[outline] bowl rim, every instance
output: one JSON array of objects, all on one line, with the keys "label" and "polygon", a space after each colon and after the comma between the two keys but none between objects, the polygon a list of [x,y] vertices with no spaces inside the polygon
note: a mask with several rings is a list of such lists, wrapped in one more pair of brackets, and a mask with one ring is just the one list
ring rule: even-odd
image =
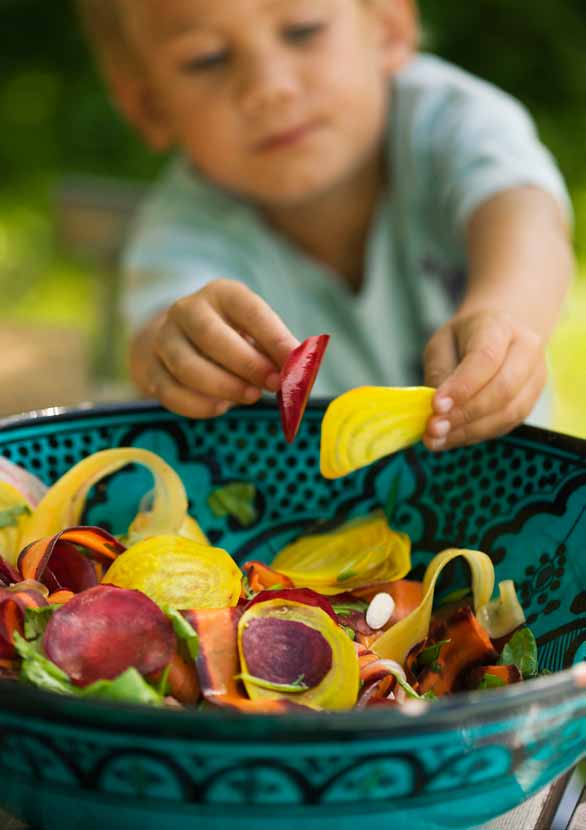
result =
[{"label": "bowl rim", "polygon": [[[72,406],[57,406],[10,415],[0,418],[0,435],[8,433],[12,430],[47,423],[57,423],[80,420],[90,417],[109,416],[120,416],[153,412],[180,420],[192,420],[172,412],[161,405],[158,401],[149,399],[120,402],[97,402],[88,401]],[[586,467],[586,439],[549,429],[528,424],[522,424],[506,435],[493,440],[501,441],[513,438],[537,441],[557,450],[575,453],[584,457],[584,463]],[[254,405],[235,406],[219,418],[227,418],[256,411],[279,411],[276,399],[264,397]],[[329,398],[312,398],[307,404],[307,411],[324,412],[333,399]]]},{"label": "bowl rim", "polygon": [[[222,731],[222,724],[273,722],[277,731],[290,736],[290,730],[305,732],[304,739],[315,737],[319,741],[324,731],[345,734],[375,732],[380,735],[416,729],[420,731],[451,728],[471,719],[500,720],[504,711],[514,708],[553,704],[570,696],[578,696],[586,701],[586,661],[558,672],[501,688],[479,691],[466,691],[431,702],[411,701],[397,708],[335,712],[288,713],[284,715],[244,714],[221,708],[203,711],[165,707],[155,710],[158,716],[152,720],[171,728],[180,724],[199,730],[203,725],[215,725]],[[0,683],[0,710],[9,711],[36,709],[69,719],[72,712],[76,715],[76,723],[86,723],[116,713],[125,712],[129,719],[128,727],[138,718],[141,734],[146,723],[144,705],[96,700],[87,701],[19,684],[17,696],[13,693],[15,681],[5,680]],[[181,420],[188,420],[171,412],[152,399],[125,402],[101,403],[86,402],[75,406],[59,406],[13,415],[0,419],[0,439],[14,430],[49,424],[81,421],[89,417],[113,417],[155,413]],[[586,467],[586,439],[530,425],[524,424],[499,440],[519,439],[542,443],[556,450],[582,455]],[[257,410],[278,411],[276,401],[264,398],[253,406],[236,407],[221,417],[225,418]],[[308,410],[316,412],[324,412],[332,399],[318,398],[308,402]]]}]

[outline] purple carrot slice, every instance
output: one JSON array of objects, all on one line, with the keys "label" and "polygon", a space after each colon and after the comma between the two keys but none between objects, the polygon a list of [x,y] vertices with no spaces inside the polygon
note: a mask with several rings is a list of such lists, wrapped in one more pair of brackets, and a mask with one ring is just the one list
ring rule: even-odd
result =
[{"label": "purple carrot slice", "polygon": [[67,673],[74,684],[83,687],[101,679],[112,679],[133,666],[144,676],[164,668],[172,658],[176,647],[176,639],[171,622],[156,604],[141,592],[108,585],[98,585],[75,596],[53,614],[45,630],[43,644],[46,656]]},{"label": "purple carrot slice", "polygon": [[318,373],[330,336],[324,334],[310,337],[290,353],[281,371],[281,386],[277,397],[279,405],[283,431],[287,441],[292,443],[297,433],[302,420],[310,393]]}]

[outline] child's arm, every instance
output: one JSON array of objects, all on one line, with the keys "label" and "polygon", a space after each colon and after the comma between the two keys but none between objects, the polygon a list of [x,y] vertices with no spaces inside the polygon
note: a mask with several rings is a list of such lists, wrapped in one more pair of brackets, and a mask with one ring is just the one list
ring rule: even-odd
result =
[{"label": "child's arm", "polygon": [[484,204],[473,215],[468,228],[469,276],[467,294],[455,316],[432,337],[425,351],[425,383],[439,388],[434,399],[434,416],[430,419],[424,440],[429,449],[446,449],[473,443],[507,433],[529,416],[543,389],[546,378],[545,349],[557,321],[574,267],[568,228],[559,204],[548,194],[536,188],[521,187],[501,193]]},{"label": "child's arm", "polygon": [[166,408],[188,417],[205,418],[221,414],[235,404],[248,404],[256,402],[264,389],[275,392],[279,387],[279,370],[289,352],[299,344],[280,319],[264,301],[244,285],[234,280],[221,279],[210,282],[199,291],[180,300],[152,320],[134,336],[130,351],[130,371],[135,384],[147,395],[158,399]]}]

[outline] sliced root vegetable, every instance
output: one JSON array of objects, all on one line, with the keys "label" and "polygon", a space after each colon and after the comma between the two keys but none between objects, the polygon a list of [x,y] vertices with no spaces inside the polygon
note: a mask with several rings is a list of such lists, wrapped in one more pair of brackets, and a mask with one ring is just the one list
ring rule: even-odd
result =
[{"label": "sliced root vegetable", "polygon": [[[498,656],[488,634],[480,625],[470,607],[462,607],[434,632],[434,640],[445,641],[433,663],[423,668],[418,677],[419,689],[421,693],[432,691],[436,696],[441,697],[455,690],[460,674],[466,669],[474,665],[491,663]],[[432,642],[425,645],[433,645]]]},{"label": "sliced root vegetable", "polygon": [[284,700],[251,700],[242,693],[236,679],[240,670],[237,643],[237,630],[241,612],[235,608],[221,608],[217,609],[187,610],[182,613],[198,634],[199,640],[199,651],[196,660],[196,666],[202,693],[207,701],[216,705],[250,713],[275,714],[297,709],[304,710],[296,702]]},{"label": "sliced root vegetable", "polygon": [[308,587],[326,595],[334,595],[344,591],[353,591],[357,588],[376,582],[399,580],[407,574],[411,567],[410,551],[411,544],[408,536],[390,529],[382,511],[377,511],[369,516],[351,520],[335,531],[303,537],[287,546],[277,555],[272,564],[274,568],[288,576],[296,587]]},{"label": "sliced root vegetable", "polygon": [[176,651],[167,667],[150,676],[148,680],[155,683],[160,681],[165,672],[167,672],[167,682],[170,696],[180,703],[187,705],[196,705],[201,695],[196,668],[194,662]]},{"label": "sliced root vegetable", "polygon": [[13,658],[16,653],[14,646],[14,632],[24,636],[24,625],[26,609],[43,607],[49,605],[46,597],[38,590],[25,584],[8,589],[0,589],[0,657],[7,659]]},{"label": "sliced root vegetable", "polygon": [[219,608],[236,606],[240,596],[242,574],[235,562],[225,550],[201,544],[179,536],[163,535],[139,542],[119,556],[103,577],[103,582],[121,587],[138,589],[160,605],[180,609]]},{"label": "sliced root vegetable", "polygon": [[339,620],[328,599],[324,596],[310,589],[303,588],[299,589],[293,588],[278,590],[275,589],[262,591],[249,601],[244,610],[249,608],[260,602],[264,602],[276,599],[283,599],[320,608],[331,617],[334,623],[338,624]]},{"label": "sliced root vegetable", "polygon": [[49,595],[48,599],[48,603],[52,605],[63,605],[75,596],[74,592],[67,590],[60,590]]},{"label": "sliced root vegetable", "polygon": [[465,685],[467,689],[489,688],[510,685],[521,682],[523,678],[517,666],[513,665],[486,665],[472,668],[466,674],[465,681]]},{"label": "sliced root vegetable", "polygon": [[424,434],[427,422],[433,413],[431,403],[436,390],[426,387],[415,387],[399,388],[363,386],[352,390],[334,399],[327,409],[322,422],[320,460],[321,472],[324,477],[332,479],[346,475],[379,459],[419,441]]},{"label": "sliced root vegetable", "polygon": [[11,462],[4,457],[0,457],[0,481],[9,485],[20,494],[31,508],[36,507],[46,493],[48,489],[41,479],[27,471],[22,467]]},{"label": "sliced root vegetable", "polygon": [[169,663],[176,649],[176,639],[171,622],[152,600],[137,591],[123,589],[107,585],[99,585],[77,595],[53,614],[46,627],[43,639],[45,655],[64,671],[75,685],[83,687],[101,679],[111,680],[132,667],[145,676],[160,670]]},{"label": "sliced root vegetable", "polygon": [[506,580],[499,583],[499,597],[478,609],[477,615],[480,623],[488,632],[492,640],[498,640],[510,634],[526,622],[525,614],[517,596],[513,580]]},{"label": "sliced root vegetable", "polygon": [[105,568],[125,551],[125,547],[113,536],[101,528],[87,527],[73,527],[62,531],[51,537],[42,538],[30,544],[21,551],[18,560],[18,567],[24,579],[32,579],[44,583],[52,593],[64,589],[78,593],[97,584]]},{"label": "sliced root vegetable", "polygon": [[32,506],[24,496],[10,484],[0,481],[0,551],[3,557],[9,565],[14,566],[21,546],[22,537],[25,525],[32,512]]},{"label": "sliced root vegetable", "polygon": [[25,518],[21,542],[23,546],[40,538],[54,535],[64,528],[80,524],[88,492],[97,482],[132,463],[141,464],[152,472],[154,479],[154,487],[151,510],[141,510],[129,527],[127,539],[129,544],[157,535],[170,533],[189,536],[200,535],[199,541],[204,543],[208,541],[196,522],[187,515],[187,498],[183,484],[174,470],[156,454],[146,450],[130,447],[102,451],[89,456],[70,470],[52,486],[38,505],[31,516]]},{"label": "sliced root vegetable", "polygon": [[254,592],[258,593],[264,590],[278,586],[281,588],[290,588],[294,585],[287,576],[275,570],[261,562],[255,560],[244,563],[242,569],[247,576],[249,588]]},{"label": "sliced root vegetable", "polygon": [[430,624],[436,583],[444,567],[453,560],[460,557],[464,558],[468,564],[472,573],[472,585],[475,609],[482,607],[490,600],[494,586],[494,568],[489,556],[482,552],[460,549],[448,549],[436,555],[427,567],[423,583],[423,600],[417,608],[382,634],[372,645],[373,651],[381,657],[394,660],[403,665],[408,654],[415,645],[422,642],[427,638]]},{"label": "sliced root vegetable", "polygon": [[17,569],[7,561],[0,556],[0,587],[12,585],[21,581],[21,576]]},{"label": "sliced root vegetable", "polygon": [[343,630],[320,608],[280,599],[273,599],[255,605],[243,613],[238,626],[238,645],[243,681],[249,696],[254,700],[293,698],[296,702],[313,708],[339,710],[352,708],[356,702],[359,682],[359,667],[354,644]]},{"label": "sliced root vegetable", "polygon": [[289,443],[293,442],[302,420],[308,400],[329,341],[329,335],[311,336],[290,353],[281,371],[281,384],[278,399],[283,431],[286,439]]}]

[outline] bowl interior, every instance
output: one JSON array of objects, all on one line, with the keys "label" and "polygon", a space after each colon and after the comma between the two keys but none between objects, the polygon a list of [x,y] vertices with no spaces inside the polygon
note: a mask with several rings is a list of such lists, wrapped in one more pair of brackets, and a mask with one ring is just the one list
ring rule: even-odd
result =
[{"label": "bowl interior", "polygon": [[[227,549],[240,564],[251,558],[269,562],[281,547],[305,531],[330,528],[347,519],[383,507],[394,528],[409,534],[413,545],[413,578],[421,578],[428,562],[439,551],[451,546],[487,551],[495,564],[497,579],[514,579],[528,621],[538,640],[541,667],[556,672],[586,657],[586,479],[586,442],[525,426],[506,438],[436,455],[419,445],[338,480],[326,481],[319,472],[320,429],[325,403],[310,404],[295,443],[288,445],[283,438],[277,408],[269,403],[238,409],[214,421],[189,421],[151,405],[113,407],[7,423],[0,431],[0,453],[51,483],[88,454],[113,447],[136,446],[157,452],[176,469],[185,485],[193,513],[213,544]],[[99,483],[90,494],[84,521],[123,533],[152,482],[149,471],[133,464]],[[216,517],[207,500],[215,489],[234,482],[254,483],[257,520],[245,528],[233,517]],[[455,566],[441,585],[451,590],[466,584],[467,574]]]}]

